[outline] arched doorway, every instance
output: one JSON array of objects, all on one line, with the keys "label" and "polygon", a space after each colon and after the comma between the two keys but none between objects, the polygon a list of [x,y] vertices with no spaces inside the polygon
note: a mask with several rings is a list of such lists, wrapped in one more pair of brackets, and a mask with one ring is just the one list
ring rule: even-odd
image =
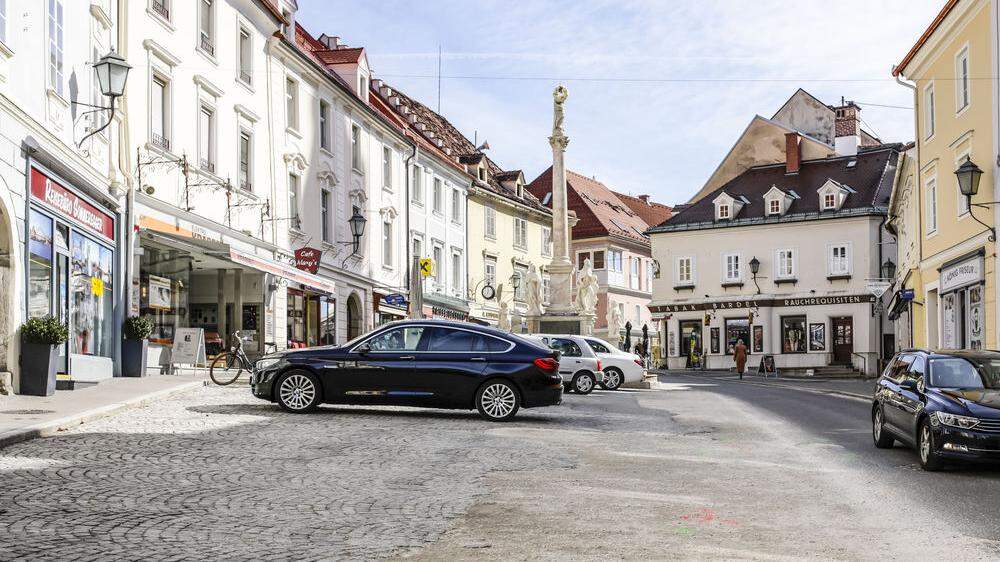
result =
[{"label": "arched doorway", "polygon": [[[20,258],[20,254],[13,244],[14,236],[7,198],[5,196],[0,204],[0,285],[6,289],[0,297],[0,372],[12,372],[16,366],[18,350],[15,335],[20,315],[18,296],[23,289],[15,273],[15,266]],[[0,189],[5,194],[11,193],[9,188],[4,180],[0,177]],[[16,381],[12,381],[16,386]]]},{"label": "arched doorway", "polygon": [[352,293],[349,297],[347,301],[346,319],[347,323],[347,339],[351,340],[361,335],[363,323],[363,318],[362,305],[357,293]]}]

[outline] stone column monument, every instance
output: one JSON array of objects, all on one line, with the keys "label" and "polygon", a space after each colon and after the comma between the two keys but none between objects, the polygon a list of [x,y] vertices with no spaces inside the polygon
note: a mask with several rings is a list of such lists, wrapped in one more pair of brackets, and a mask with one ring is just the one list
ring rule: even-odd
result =
[{"label": "stone column monument", "polygon": [[569,255],[571,221],[567,204],[566,171],[564,157],[569,140],[564,131],[564,104],[568,95],[567,89],[561,85],[553,91],[553,129],[549,141],[552,148],[553,161],[552,172],[552,213],[553,217],[552,234],[553,249],[551,262],[546,269],[550,277],[550,297],[547,309],[542,314],[528,315],[529,331],[545,333],[563,333],[592,335],[595,315],[593,310],[580,310],[581,303],[574,303],[573,273],[574,267]]}]

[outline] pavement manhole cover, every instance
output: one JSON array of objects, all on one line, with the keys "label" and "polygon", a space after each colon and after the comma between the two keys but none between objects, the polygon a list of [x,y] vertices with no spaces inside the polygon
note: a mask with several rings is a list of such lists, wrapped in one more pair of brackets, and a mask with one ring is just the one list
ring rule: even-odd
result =
[{"label": "pavement manhole cover", "polygon": [[53,411],[48,410],[30,409],[23,409],[21,410],[6,410],[0,411],[0,414],[21,415],[28,415],[45,414],[56,413]]}]

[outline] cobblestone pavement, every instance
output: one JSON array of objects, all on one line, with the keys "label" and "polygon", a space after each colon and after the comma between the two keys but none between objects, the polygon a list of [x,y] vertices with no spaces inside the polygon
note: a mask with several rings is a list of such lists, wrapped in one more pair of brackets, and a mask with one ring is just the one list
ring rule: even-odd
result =
[{"label": "cobblestone pavement", "polygon": [[[455,517],[466,511],[485,492],[484,475],[496,471],[524,471],[573,467],[572,455],[535,442],[514,440],[489,433],[495,426],[468,412],[340,407],[324,408],[312,415],[292,415],[251,397],[247,390],[204,387],[122,415],[90,423],[56,436],[0,449],[0,560],[268,560],[370,559],[406,552],[436,539]],[[557,425],[567,420],[550,411],[525,411],[506,430]]]}]

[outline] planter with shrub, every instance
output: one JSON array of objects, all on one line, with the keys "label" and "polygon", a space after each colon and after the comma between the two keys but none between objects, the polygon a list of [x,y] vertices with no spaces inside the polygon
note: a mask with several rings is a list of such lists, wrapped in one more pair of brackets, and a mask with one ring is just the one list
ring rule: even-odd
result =
[{"label": "planter with shrub", "polygon": [[47,396],[54,394],[56,385],[56,372],[59,358],[58,347],[68,340],[68,327],[53,317],[49,316],[40,318],[31,318],[21,328],[22,341],[20,363],[21,368],[20,379],[20,394]]},{"label": "planter with shrub", "polygon": [[130,316],[125,321],[123,327],[124,340],[122,346],[121,360],[122,364],[122,375],[128,377],[141,377],[146,375],[148,339],[155,327],[152,319],[139,316]]}]

